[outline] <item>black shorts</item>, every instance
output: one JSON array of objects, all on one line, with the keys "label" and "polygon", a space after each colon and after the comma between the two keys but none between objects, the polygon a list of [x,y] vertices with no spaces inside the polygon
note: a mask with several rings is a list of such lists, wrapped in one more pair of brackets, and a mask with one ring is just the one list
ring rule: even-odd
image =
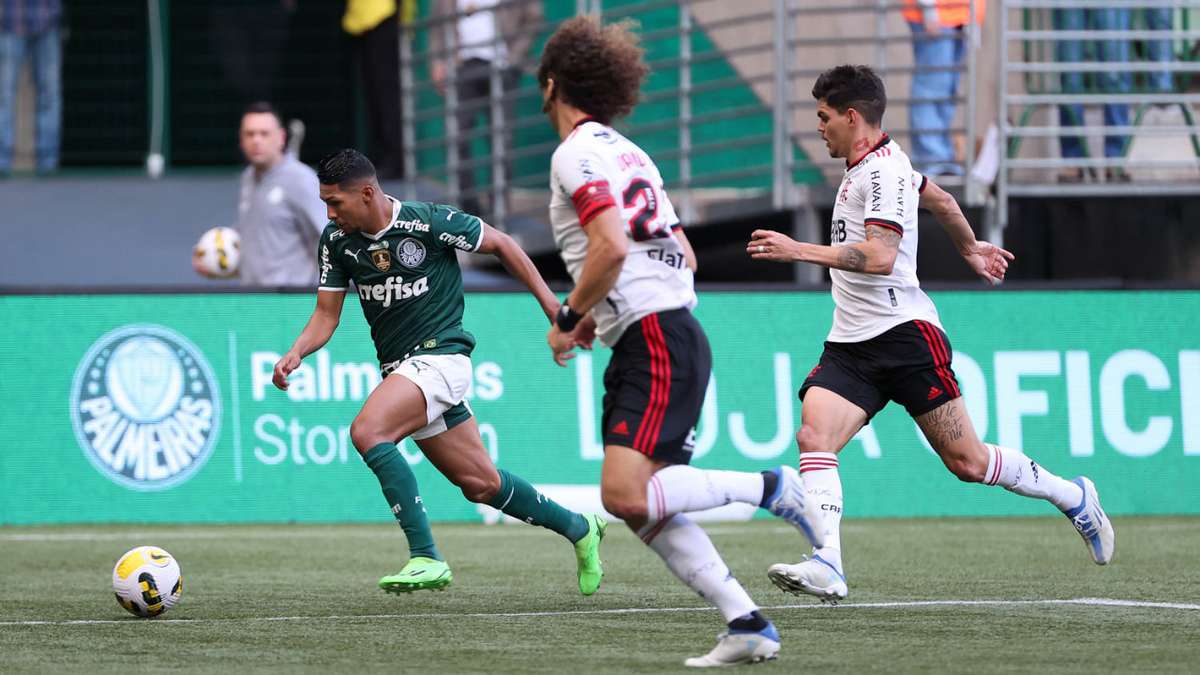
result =
[{"label": "black shorts", "polygon": [[960,396],[958,384],[950,365],[953,352],[944,331],[929,322],[915,320],[903,323],[874,338],[858,343],[826,342],[818,365],[812,370],[800,389],[799,396],[802,401],[808,389],[815,386],[830,390],[862,408],[870,419],[886,405],[889,400],[902,404],[913,418],[924,414]]},{"label": "black shorts", "polygon": [[614,347],[611,360],[604,374],[603,424],[605,444],[632,448],[656,460],[672,464],[688,464],[693,451],[695,434],[711,373],[712,357],[708,340],[699,323],[687,308],[650,314],[628,327]]}]

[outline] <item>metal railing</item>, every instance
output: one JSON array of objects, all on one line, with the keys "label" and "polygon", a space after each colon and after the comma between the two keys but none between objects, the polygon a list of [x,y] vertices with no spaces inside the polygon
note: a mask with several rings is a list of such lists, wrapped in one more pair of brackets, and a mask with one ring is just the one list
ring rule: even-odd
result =
[{"label": "metal railing", "polygon": [[[1200,128],[1196,124],[1194,107],[1200,100],[1199,62],[1194,60],[1200,31],[1188,29],[1200,0],[1005,0],[1000,8],[1000,72],[996,82],[999,99],[999,156],[996,192],[998,230],[1007,223],[1008,198],[1016,196],[1095,196],[1200,194]],[[1103,120],[1089,121],[1085,106],[1102,106]],[[1156,106],[1165,123],[1143,124],[1149,111]],[[1161,149],[1134,153],[1135,144],[1149,148],[1160,142]]]},{"label": "metal railing", "polygon": [[[615,3],[576,0],[575,13],[598,13],[605,22],[636,19],[651,71],[639,108],[617,127],[649,152],[664,174],[671,197],[685,223],[718,218],[725,213],[808,209],[812,228],[812,204],[830,198],[845,164],[828,156],[816,128],[815,104],[808,92],[816,76],[829,67],[848,62],[867,62],[879,72],[890,92],[885,128],[907,148],[912,131],[906,109],[913,103],[949,103],[957,107],[959,120],[948,129],[916,129],[964,138],[962,156],[954,162],[963,175],[938,179],[943,185],[964,187],[975,160],[977,77],[975,0],[967,0],[971,19],[962,37],[967,45],[962,62],[949,66],[913,65],[912,40],[928,39],[912,32],[901,17],[904,0],[846,0],[820,5],[802,0],[662,0]],[[506,40],[501,34],[477,44],[459,44],[456,16],[426,19],[408,27],[402,38],[402,93],[406,175],[442,188],[448,202],[477,205],[492,223],[526,238],[549,242],[545,226],[549,159],[559,142],[541,112],[541,93],[530,75],[540,57],[540,44],[564,16],[521,27],[538,35],[528,55],[519,63],[489,60],[487,98],[462,100],[460,50],[476,47],[499,48]],[[949,97],[912,97],[908,88],[913,73],[958,72],[962,85]],[[432,92],[428,71],[434,62],[447,64],[444,96]],[[438,54],[429,50],[430,31],[440,31],[447,48]],[[495,8],[503,9],[538,0],[503,0]],[[417,185],[410,185],[408,198],[416,197]],[[514,84],[511,68],[523,72]]]}]

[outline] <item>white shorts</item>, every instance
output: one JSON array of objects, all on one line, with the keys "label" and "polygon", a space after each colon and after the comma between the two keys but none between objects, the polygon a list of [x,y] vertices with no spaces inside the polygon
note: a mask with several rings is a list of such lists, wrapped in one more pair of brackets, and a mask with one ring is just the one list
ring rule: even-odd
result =
[{"label": "white shorts", "polygon": [[472,365],[469,357],[461,354],[424,354],[410,357],[402,361],[383,364],[382,371],[388,376],[399,374],[416,384],[425,397],[427,424],[410,435],[413,439],[420,440],[440,434],[462,421],[462,410],[454,411],[456,419],[448,426],[445,414],[460,404],[465,407],[467,415],[471,414],[470,406],[464,398],[472,380]]}]

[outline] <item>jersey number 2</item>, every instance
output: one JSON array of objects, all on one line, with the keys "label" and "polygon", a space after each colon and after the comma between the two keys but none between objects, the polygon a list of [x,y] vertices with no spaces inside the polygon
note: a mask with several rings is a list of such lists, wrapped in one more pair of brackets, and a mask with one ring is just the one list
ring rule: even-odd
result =
[{"label": "jersey number 2", "polygon": [[622,194],[624,208],[631,208],[641,203],[641,207],[629,221],[634,241],[641,241],[669,236],[667,231],[660,226],[651,230],[650,225],[657,215],[658,209],[658,200],[656,192],[652,184],[643,178],[634,178],[624,190]]}]

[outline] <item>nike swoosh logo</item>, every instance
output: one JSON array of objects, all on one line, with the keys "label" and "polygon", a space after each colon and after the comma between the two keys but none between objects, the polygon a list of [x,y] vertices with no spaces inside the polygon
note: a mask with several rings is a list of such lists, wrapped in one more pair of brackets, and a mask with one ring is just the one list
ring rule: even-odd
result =
[{"label": "nike swoosh logo", "polygon": [[167,560],[171,557],[168,555],[161,555],[152,553],[150,556],[151,560],[159,561],[163,560]]}]

